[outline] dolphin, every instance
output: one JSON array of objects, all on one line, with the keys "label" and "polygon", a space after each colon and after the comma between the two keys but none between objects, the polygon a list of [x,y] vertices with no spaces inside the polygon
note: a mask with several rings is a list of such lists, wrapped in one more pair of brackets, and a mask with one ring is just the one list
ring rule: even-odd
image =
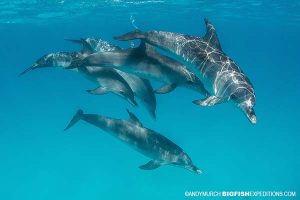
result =
[{"label": "dolphin", "polygon": [[208,96],[209,94],[202,83],[200,79],[190,70],[185,66],[179,62],[167,56],[159,54],[152,46],[142,41],[139,47],[135,48],[121,49],[120,48],[109,51],[101,52],[97,52],[89,55],[85,57],[81,60],[79,59],[72,64],[71,67],[80,67],[81,65],[108,67],[114,68],[128,73],[136,75],[142,78],[149,79],[153,79],[160,82],[162,82],[165,84],[160,88],[154,91],[159,94],[164,94],[172,91],[178,86],[184,86],[191,89],[195,90],[203,95]]},{"label": "dolphin", "polygon": [[128,120],[116,119],[108,117],[98,115],[94,114],[84,114],[82,110],[78,110],[70,122],[65,129],[66,130],[70,128],[80,120],[85,121],[109,133],[129,145],[133,148],[152,160],[138,168],[145,170],[152,170],[157,168],[163,165],[172,165],[182,167],[198,174],[202,173],[201,170],[196,167],[188,155],[183,149],[164,136],[154,131],[143,126],[137,117],[131,112],[127,110],[130,118]]},{"label": "dolphin", "polygon": [[[126,81],[129,85],[137,98],[139,98],[146,108],[154,120],[156,117],[156,99],[153,88],[149,80],[142,78],[139,77],[135,75],[131,74],[115,69],[115,71],[121,75]],[[91,38],[83,38],[79,39],[67,39],[65,40],[69,41],[82,45],[81,53],[84,55],[88,55],[92,53],[99,52],[104,52],[121,50],[121,48],[107,41],[101,39]],[[97,70],[95,66],[92,70]],[[91,65],[88,69],[92,69]],[[80,70],[80,68],[76,69]]]},{"label": "dolphin", "polygon": [[206,26],[206,33],[204,37],[199,37],[171,32],[157,31],[142,32],[138,30],[136,30],[114,38],[118,40],[127,40],[140,39],[150,44],[173,53],[183,59],[187,64],[204,82],[210,86],[210,91],[215,96],[210,96],[203,100],[197,100],[193,102],[198,105],[205,106],[211,106],[222,102],[229,101],[234,102],[235,105],[240,108],[252,124],[256,124],[256,115],[254,109],[256,99],[254,89],[250,81],[244,73],[232,59],[223,52],[217,35],[214,27],[208,19],[204,19]]},{"label": "dolphin", "polygon": [[[106,68],[100,68],[95,70],[91,68],[85,67],[81,67],[78,71],[84,74],[91,80],[99,84],[97,88],[91,90],[87,90],[88,93],[100,95],[110,92],[122,97],[134,106],[138,106],[134,98],[134,93],[131,88],[123,77],[114,70]],[[73,59],[82,57],[81,53],[75,52],[60,52],[56,53],[51,53],[43,56],[39,59],[30,67],[23,71],[20,75],[23,75],[28,72],[39,68],[52,67],[60,67],[65,68],[69,67]]]}]

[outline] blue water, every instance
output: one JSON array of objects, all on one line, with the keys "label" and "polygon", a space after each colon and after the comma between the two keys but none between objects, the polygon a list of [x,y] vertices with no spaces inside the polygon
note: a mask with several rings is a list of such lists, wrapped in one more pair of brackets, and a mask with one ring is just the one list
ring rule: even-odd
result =
[{"label": "blue water", "polygon": [[[300,2],[295,0],[279,1],[263,0],[231,1],[227,0],[219,1],[169,1],[165,0],[141,1],[80,1],[56,0],[50,1],[20,0],[0,1],[0,86],[1,90],[0,107],[0,200],[79,199],[97,200],[102,199],[192,199],[184,196],[184,191],[237,190],[248,190],[295,191],[300,192],[300,135],[299,111],[300,93],[299,39],[300,31]],[[251,125],[242,112],[229,103],[206,108],[193,105],[191,101],[199,98],[198,94],[180,87],[170,94],[157,95],[157,120],[153,121],[143,107],[134,108],[125,101],[115,95],[92,96],[84,91],[96,86],[76,73],[60,69],[46,69],[34,71],[23,77],[18,77],[18,73],[28,67],[38,58],[47,53],[61,51],[77,51],[78,47],[63,40],[65,38],[98,37],[108,40],[123,47],[130,46],[128,42],[114,42],[112,37],[134,29],[131,20],[135,20],[134,25],[143,30],[163,30],[201,36],[205,33],[203,17],[208,17],[216,28],[223,50],[235,60],[247,75],[253,84],[256,92],[257,104],[255,108],[257,116],[257,125]],[[163,134],[183,148],[191,157],[194,163],[204,172],[201,176],[180,168],[164,166],[152,171],[142,171],[137,167],[148,162],[149,158],[145,157],[94,126],[81,122],[67,132],[62,131],[79,107],[86,112],[127,119],[126,107],[132,110],[145,126]]]}]

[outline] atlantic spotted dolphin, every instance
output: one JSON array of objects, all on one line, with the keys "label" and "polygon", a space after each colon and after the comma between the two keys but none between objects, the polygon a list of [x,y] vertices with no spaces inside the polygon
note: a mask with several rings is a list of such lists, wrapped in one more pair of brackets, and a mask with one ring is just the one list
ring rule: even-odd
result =
[{"label": "atlantic spotted dolphin", "polygon": [[164,94],[172,91],[178,86],[183,86],[194,90],[208,97],[208,93],[201,81],[194,73],[185,66],[179,62],[167,56],[163,55],[159,53],[150,45],[142,41],[139,47],[135,48],[120,49],[116,49],[111,51],[99,52],[94,53],[87,56],[82,60],[73,63],[72,66],[78,67],[83,66],[92,66],[109,67],[133,74],[146,79],[153,79],[165,83],[160,89],[156,90],[156,93]]},{"label": "atlantic spotted dolphin", "polygon": [[94,114],[84,114],[82,110],[78,110],[77,112],[68,125],[65,129],[66,130],[70,128],[80,120],[85,121],[109,133],[129,145],[136,150],[146,156],[152,160],[138,168],[145,170],[152,170],[157,168],[163,165],[173,165],[177,166],[182,167],[198,174],[202,173],[201,170],[196,167],[188,155],[184,150],[170,140],[164,136],[154,131],[143,126],[136,116],[127,109],[130,119],[128,120],[116,119],[108,117],[98,115]]},{"label": "atlantic spotted dolphin", "polygon": [[226,101],[232,101],[243,111],[252,124],[256,124],[256,116],[254,110],[254,108],[256,101],[254,89],[250,81],[247,77],[234,61],[224,53],[222,49],[214,27],[207,19],[205,19],[206,29],[207,31],[204,37],[199,37],[175,33],[171,32],[157,31],[142,32],[137,30],[128,33],[118,37],[113,37],[118,40],[127,40],[140,39],[155,46],[171,52],[184,59],[188,66],[192,68],[196,74],[203,79],[210,87],[210,91],[215,95],[211,96],[204,100],[198,100],[193,103],[204,106],[209,106]]},{"label": "atlantic spotted dolphin", "polygon": [[[155,96],[153,88],[149,80],[140,77],[115,69],[115,71],[121,75],[126,81],[129,85],[134,93],[135,96],[141,100],[141,102],[146,108],[150,114],[155,120],[156,116],[156,96]],[[78,40],[76,39],[66,39],[66,40],[82,45],[82,47],[81,54],[86,55],[97,52],[104,52],[121,50],[121,48],[107,41],[97,38],[82,38]],[[89,69],[97,70],[97,67],[93,67],[95,68],[89,66]],[[82,70],[79,67],[78,70]]]},{"label": "atlantic spotted dolphin", "polygon": [[[134,99],[134,93],[131,88],[123,77],[114,70],[113,69],[103,68],[94,69],[86,67],[83,67],[78,70],[84,74],[90,79],[98,83],[99,87],[91,90],[87,90],[88,93],[100,95],[111,92],[120,96],[127,100],[130,103],[135,106],[138,105]],[[44,56],[39,59],[29,68],[23,71],[20,75],[22,75],[28,72],[39,68],[52,67],[57,67],[68,68],[74,59],[78,59],[78,58],[82,57],[82,54],[77,52],[59,52],[57,53],[51,53]]]}]

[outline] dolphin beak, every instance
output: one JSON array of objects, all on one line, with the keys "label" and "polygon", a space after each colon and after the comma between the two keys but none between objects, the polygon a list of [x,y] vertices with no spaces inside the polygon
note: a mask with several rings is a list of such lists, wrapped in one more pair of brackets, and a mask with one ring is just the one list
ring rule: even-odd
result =
[{"label": "dolphin beak", "polygon": [[187,169],[197,174],[202,174],[202,171],[195,166],[193,165],[186,167]]},{"label": "dolphin beak", "polygon": [[253,109],[254,108],[250,108],[248,107],[246,108],[242,108],[243,111],[251,123],[254,125],[258,122],[257,121],[256,115]]},{"label": "dolphin beak", "polygon": [[19,74],[19,76],[21,76],[28,72],[37,68],[38,68],[39,65],[36,63],[34,64],[30,67],[24,70],[24,71]]},{"label": "dolphin beak", "polygon": [[252,117],[248,117],[250,121],[252,124],[256,124],[257,122],[256,116],[254,115],[250,116]]}]

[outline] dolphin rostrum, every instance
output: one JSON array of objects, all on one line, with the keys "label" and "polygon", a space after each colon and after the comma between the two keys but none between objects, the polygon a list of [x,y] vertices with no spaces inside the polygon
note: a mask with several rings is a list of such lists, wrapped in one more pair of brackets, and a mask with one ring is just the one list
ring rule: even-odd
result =
[{"label": "dolphin rostrum", "polygon": [[182,167],[198,174],[202,173],[200,169],[195,166],[190,158],[184,150],[170,140],[164,136],[154,131],[143,126],[142,124],[136,116],[128,110],[127,111],[129,115],[129,120],[116,119],[108,117],[98,115],[94,114],[84,114],[82,110],[78,110],[68,125],[65,129],[66,130],[70,128],[80,120],[83,120],[109,133],[138,151],[152,160],[138,168],[145,170],[152,170],[157,168],[163,165],[173,165],[177,166]]},{"label": "dolphin rostrum", "polygon": [[142,32],[138,30],[136,30],[114,38],[118,40],[127,40],[140,39],[155,46],[171,52],[176,55],[182,58],[187,64],[190,67],[210,86],[211,92],[216,96],[210,96],[204,100],[198,100],[194,101],[195,104],[205,106],[210,106],[225,101],[232,101],[243,111],[252,124],[256,124],[256,116],[254,110],[256,100],[253,86],[250,81],[234,61],[224,53],[222,49],[214,27],[207,19],[205,19],[206,29],[206,33],[204,37],[199,37],[175,33],[171,32],[157,31]]}]

